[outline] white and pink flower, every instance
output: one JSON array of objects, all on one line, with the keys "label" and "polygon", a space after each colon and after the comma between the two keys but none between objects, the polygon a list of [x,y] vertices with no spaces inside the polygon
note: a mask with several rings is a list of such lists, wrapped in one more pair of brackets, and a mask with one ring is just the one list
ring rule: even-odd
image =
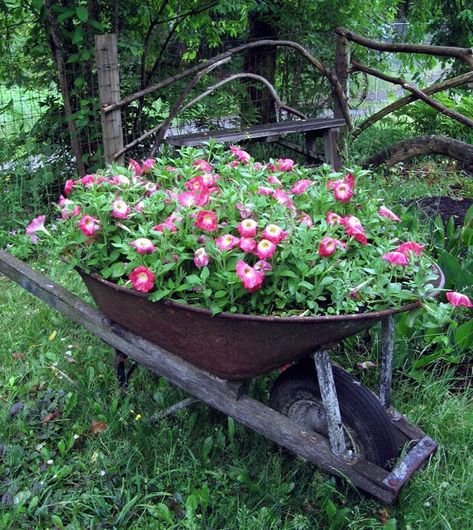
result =
[{"label": "white and pink flower", "polygon": [[242,221],[237,225],[237,229],[241,237],[251,238],[255,237],[258,229],[258,225],[257,221],[253,219],[247,218]]},{"label": "white and pink flower", "polygon": [[346,234],[354,238],[365,246],[367,243],[367,238],[365,234],[364,229],[361,223],[357,217],[352,215],[348,215],[343,218],[343,224],[345,227]]},{"label": "white and pink flower", "polygon": [[276,245],[272,242],[266,239],[262,239],[256,246],[255,254],[262,260],[268,259],[272,257],[277,249]]},{"label": "white and pink flower", "polygon": [[343,224],[343,218],[339,215],[333,212],[329,211],[326,216],[326,219],[327,223],[331,225],[336,224]]},{"label": "white and pink flower", "polygon": [[221,236],[215,240],[215,243],[218,248],[223,251],[227,251],[232,249],[239,244],[240,240],[240,239],[236,237],[231,234],[226,234],[222,236]]},{"label": "white and pink flower", "polygon": [[212,231],[216,230],[217,226],[217,217],[215,212],[210,210],[202,210],[198,212],[196,221],[194,223],[196,227],[202,229],[200,230]]},{"label": "white and pink flower", "polygon": [[131,242],[130,245],[134,247],[136,249],[139,254],[144,254],[151,253],[155,252],[156,249],[154,245],[150,239],[142,237],[144,238],[139,238]]},{"label": "white and pink flower", "polygon": [[257,244],[255,239],[246,237],[241,237],[238,244],[239,248],[245,252],[248,253],[253,251]]},{"label": "white and pink flower", "polygon": [[238,276],[242,282],[245,289],[249,292],[254,292],[261,289],[264,279],[264,274],[263,270],[257,270],[242,260],[239,260],[236,266],[236,272]]},{"label": "white and pink flower", "polygon": [[209,262],[209,257],[204,247],[200,247],[202,248],[197,249],[194,254],[194,262],[197,267],[200,268],[207,266]]},{"label": "white and pink flower", "polygon": [[318,254],[322,257],[326,257],[330,256],[336,252],[337,248],[346,248],[347,246],[345,243],[337,239],[332,238],[328,236],[322,239],[319,245]]},{"label": "white and pink flower", "polygon": [[262,237],[272,242],[277,245],[288,236],[287,232],[277,225],[273,224],[268,224],[265,228],[262,233]]},{"label": "white and pink flower", "polygon": [[68,179],[65,183],[64,188],[64,192],[66,196],[66,197],[70,195],[75,184],[75,181],[72,179]]},{"label": "white and pink flower", "polygon": [[140,266],[133,269],[130,274],[129,278],[132,283],[134,289],[141,292],[149,292],[154,286],[155,275],[151,270],[144,266]]},{"label": "white and pink flower", "polygon": [[112,217],[118,218],[125,219],[127,218],[129,214],[131,209],[129,205],[122,199],[116,199],[116,200],[112,202]]},{"label": "white and pink flower", "polygon": [[94,236],[96,232],[98,232],[101,228],[101,221],[96,218],[90,215],[85,215],[79,221],[78,225],[83,234],[87,236]]},{"label": "white and pink flower", "polygon": [[140,176],[143,172],[143,171],[139,163],[136,161],[132,159],[129,159],[129,165],[128,167],[129,169],[134,171],[134,176]]}]

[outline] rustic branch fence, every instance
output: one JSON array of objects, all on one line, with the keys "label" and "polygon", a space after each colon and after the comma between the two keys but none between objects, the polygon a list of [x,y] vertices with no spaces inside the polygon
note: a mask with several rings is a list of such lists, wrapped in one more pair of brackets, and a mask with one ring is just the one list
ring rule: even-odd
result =
[{"label": "rustic branch fence", "polygon": [[[381,42],[361,36],[345,28],[336,29],[335,54],[335,66],[333,71],[301,45],[293,41],[266,39],[237,46],[165,79],[153,85],[120,99],[116,36],[99,36],[96,41],[103,138],[106,161],[122,161],[125,154],[131,149],[141,145],[144,140],[151,137],[155,139],[148,156],[154,156],[163,140],[174,118],[224,85],[238,79],[250,78],[263,84],[270,93],[276,109],[283,110],[303,120],[308,116],[283,102],[274,86],[265,77],[252,73],[244,72],[228,75],[189,101],[186,101],[191,92],[205,75],[227,63],[236,55],[251,49],[262,47],[285,47],[295,50],[328,80],[332,94],[334,118],[345,119],[344,137],[348,133],[353,140],[369,127],[387,115],[417,100],[421,100],[436,110],[466,126],[473,128],[473,120],[429,97],[436,93],[468,83],[473,80],[473,53],[471,49],[454,47]],[[472,71],[435,84],[422,89],[400,77],[394,77],[350,58],[352,43],[377,51],[399,53],[415,53],[454,58],[465,62]],[[175,101],[167,118],[152,129],[143,132],[124,146],[121,127],[121,110],[136,101],[141,102],[143,98],[190,76],[191,80]],[[351,120],[349,102],[349,89],[350,75],[361,72],[399,86],[412,93],[388,105],[367,118],[354,129]],[[422,139],[416,138],[412,154],[439,152],[455,158],[459,146],[433,151],[428,150],[434,145],[431,139],[425,142],[424,149],[418,150]],[[337,131],[331,131],[333,142],[337,141]],[[443,145],[446,141],[455,144],[456,140],[444,138]],[[409,143],[408,139],[403,145],[404,153]],[[379,160],[376,154],[371,160]],[[206,133],[205,137],[210,138],[212,134]],[[296,146],[290,142],[285,142],[289,145]],[[302,149],[298,152],[308,152]]]}]

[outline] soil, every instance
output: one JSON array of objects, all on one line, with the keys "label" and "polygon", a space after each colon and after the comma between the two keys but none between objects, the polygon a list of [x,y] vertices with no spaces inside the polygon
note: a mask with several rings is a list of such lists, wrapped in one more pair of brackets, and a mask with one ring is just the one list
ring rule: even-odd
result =
[{"label": "soil", "polygon": [[427,197],[414,200],[411,202],[421,208],[428,217],[434,217],[439,214],[445,222],[448,221],[451,216],[453,216],[455,222],[455,226],[462,226],[467,211],[472,204],[473,206],[473,199],[453,199],[447,196],[436,196],[434,197]]}]

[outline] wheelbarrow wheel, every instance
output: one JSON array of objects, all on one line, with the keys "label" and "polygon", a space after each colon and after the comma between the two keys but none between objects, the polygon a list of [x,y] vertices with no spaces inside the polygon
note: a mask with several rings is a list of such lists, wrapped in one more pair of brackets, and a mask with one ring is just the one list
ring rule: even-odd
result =
[{"label": "wheelbarrow wheel", "polygon": [[[398,455],[398,449],[395,442],[395,431],[377,397],[367,388],[362,385],[344,370],[337,366],[333,366],[333,372],[347,448],[357,456],[362,456],[367,460],[381,467],[387,467]],[[309,430],[315,431],[328,437],[327,426],[315,368],[311,362],[301,362],[286,370],[280,375],[273,385],[270,398],[270,406],[285,415],[295,420]]]}]

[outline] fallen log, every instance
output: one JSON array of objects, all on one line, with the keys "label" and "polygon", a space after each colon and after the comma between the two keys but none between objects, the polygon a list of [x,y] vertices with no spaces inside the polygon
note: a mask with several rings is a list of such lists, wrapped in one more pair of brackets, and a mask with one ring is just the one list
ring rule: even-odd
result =
[{"label": "fallen log", "polygon": [[376,167],[384,163],[389,167],[403,161],[411,159],[418,156],[433,155],[443,155],[456,160],[469,172],[473,174],[473,145],[441,135],[430,135],[413,138],[398,142],[379,152],[364,161],[361,165]]}]

